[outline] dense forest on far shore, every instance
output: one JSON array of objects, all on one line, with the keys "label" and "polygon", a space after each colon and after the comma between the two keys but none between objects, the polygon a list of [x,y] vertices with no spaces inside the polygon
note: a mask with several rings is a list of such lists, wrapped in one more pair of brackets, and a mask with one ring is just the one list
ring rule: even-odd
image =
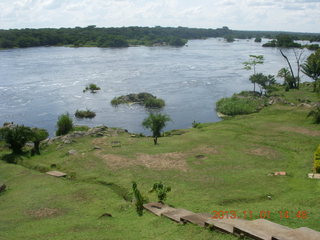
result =
[{"label": "dense forest on far shore", "polygon": [[188,39],[201,39],[213,37],[236,38],[242,39],[255,38],[259,38],[263,37],[273,39],[280,34],[286,34],[295,40],[299,40],[320,41],[320,34],[312,33],[275,32],[269,31],[240,31],[232,30],[227,27],[212,29],[189,28],[183,27],[171,28],[173,27],[132,27],[110,28],[99,28],[93,25],[87,27],[63,28],[56,29],[52,28],[32,29],[20,29],[0,30],[0,49],[33,47],[40,46],[59,46],[88,47],[92,46],[99,47],[126,47],[134,45],[141,45],[152,46],[159,45],[182,46],[186,44]]}]

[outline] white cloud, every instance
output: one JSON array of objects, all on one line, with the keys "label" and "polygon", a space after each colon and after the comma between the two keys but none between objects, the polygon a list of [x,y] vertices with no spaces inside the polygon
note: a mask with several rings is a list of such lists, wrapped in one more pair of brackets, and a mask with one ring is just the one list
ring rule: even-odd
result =
[{"label": "white cloud", "polygon": [[232,29],[247,30],[279,30],[309,32],[320,32],[320,16],[319,12],[320,6],[320,0],[286,0],[282,1],[270,0],[199,0],[197,1],[191,0],[76,0],[0,0],[0,28],[11,28],[68,27],[94,25],[106,27],[117,26],[181,26],[215,28],[227,25]]}]

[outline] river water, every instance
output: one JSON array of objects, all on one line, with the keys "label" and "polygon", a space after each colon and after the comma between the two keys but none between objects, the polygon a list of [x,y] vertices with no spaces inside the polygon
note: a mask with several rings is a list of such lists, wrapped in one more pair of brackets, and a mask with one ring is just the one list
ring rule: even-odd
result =
[{"label": "river water", "polygon": [[[150,134],[140,125],[144,118],[148,116],[148,111],[139,105],[112,107],[110,102],[114,97],[131,93],[148,92],[165,100],[166,106],[162,111],[170,116],[172,120],[167,126],[166,130],[185,128],[189,128],[194,120],[198,122],[215,122],[220,120],[215,111],[215,102],[221,98],[243,90],[252,90],[253,86],[248,79],[252,72],[243,69],[242,63],[248,60],[250,54],[265,56],[265,64],[257,66],[257,71],[269,74],[276,74],[281,67],[286,67],[286,63],[276,48],[261,48],[262,43],[256,43],[251,40],[241,40],[228,44],[221,39],[209,39],[205,40],[190,40],[187,46],[181,48],[169,47],[148,47],[142,46],[117,49],[50,47],[45,47],[5,50],[0,51],[0,124],[11,121],[28,126],[46,128],[53,136],[57,119],[60,114],[69,112],[72,116],[77,109],[89,109],[97,113],[96,118],[89,120],[82,120],[74,119],[75,124],[92,126],[101,125],[124,128],[132,132]],[[81,92],[88,83],[95,83],[103,89],[95,94]],[[289,55],[293,61],[293,50],[288,50]],[[308,56],[310,52],[306,50],[304,55]]]}]

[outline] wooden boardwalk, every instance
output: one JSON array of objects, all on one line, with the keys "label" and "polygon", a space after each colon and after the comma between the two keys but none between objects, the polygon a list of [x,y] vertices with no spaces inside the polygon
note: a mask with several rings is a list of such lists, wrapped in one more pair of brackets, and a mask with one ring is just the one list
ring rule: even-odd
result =
[{"label": "wooden boardwalk", "polygon": [[158,216],[164,216],[180,224],[190,223],[211,229],[234,235],[240,237],[245,237],[257,240],[320,240],[320,233],[309,228],[305,227],[294,229],[263,219],[257,219],[252,221],[241,219],[212,219],[212,215],[205,213],[194,213],[188,210],[179,208],[177,209],[161,203],[155,202],[144,204],[145,209]]}]

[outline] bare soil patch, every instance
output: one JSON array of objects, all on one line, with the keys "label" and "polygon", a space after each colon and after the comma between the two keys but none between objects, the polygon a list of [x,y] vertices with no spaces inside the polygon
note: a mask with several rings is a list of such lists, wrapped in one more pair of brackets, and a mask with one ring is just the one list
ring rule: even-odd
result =
[{"label": "bare soil patch", "polygon": [[113,154],[103,154],[100,152],[96,152],[96,155],[104,160],[109,167],[116,169],[138,165],[147,167],[148,168],[160,170],[175,169],[184,171],[188,171],[188,166],[185,158],[192,156],[201,156],[199,155],[205,156],[205,154],[218,154],[217,148],[205,146],[204,147],[196,148],[190,151],[184,153],[182,152],[176,152],[157,154],[153,154],[137,153],[135,157],[133,158],[124,157],[119,155]]},{"label": "bare soil patch", "polygon": [[320,131],[315,130],[311,130],[307,128],[299,127],[283,127],[279,128],[279,130],[291,132],[302,134],[310,136],[320,136]]},{"label": "bare soil patch", "polygon": [[62,214],[63,213],[62,210],[53,208],[42,208],[40,209],[34,210],[30,210],[26,213],[30,216],[34,218],[41,219],[45,218],[54,217]]},{"label": "bare soil patch", "polygon": [[256,148],[248,150],[248,153],[252,155],[261,156],[263,156],[269,159],[273,159],[277,157],[279,155],[278,152],[270,148],[264,147],[260,147]]}]

